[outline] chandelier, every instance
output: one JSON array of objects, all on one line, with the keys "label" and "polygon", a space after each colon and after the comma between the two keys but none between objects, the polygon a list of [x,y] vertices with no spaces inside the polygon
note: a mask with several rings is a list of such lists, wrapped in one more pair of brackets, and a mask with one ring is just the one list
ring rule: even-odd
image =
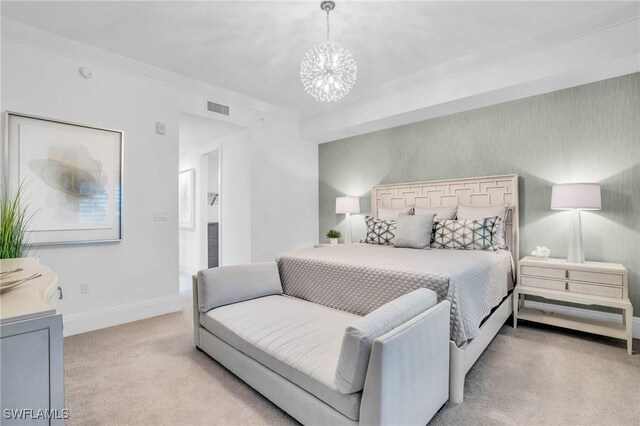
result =
[{"label": "chandelier", "polygon": [[335,3],[331,1],[322,1],[319,7],[327,13],[327,40],[308,50],[305,54],[300,66],[300,77],[306,92],[318,101],[329,102],[337,101],[346,95],[354,85],[357,75],[357,65],[351,53],[340,44],[329,40],[330,33],[329,12],[335,8]]}]

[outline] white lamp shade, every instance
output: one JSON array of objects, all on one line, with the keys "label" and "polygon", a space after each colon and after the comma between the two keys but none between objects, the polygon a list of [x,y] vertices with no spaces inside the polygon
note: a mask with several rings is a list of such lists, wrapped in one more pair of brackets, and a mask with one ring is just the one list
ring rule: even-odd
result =
[{"label": "white lamp shade", "polygon": [[355,213],[360,213],[360,201],[358,197],[350,197],[347,196],[343,197],[336,197],[336,214]]},{"label": "white lamp shade", "polygon": [[573,183],[571,184],[562,184],[554,185],[552,189],[551,206],[551,210],[569,210],[573,209],[582,210],[601,210],[601,192],[600,185],[595,183]]}]

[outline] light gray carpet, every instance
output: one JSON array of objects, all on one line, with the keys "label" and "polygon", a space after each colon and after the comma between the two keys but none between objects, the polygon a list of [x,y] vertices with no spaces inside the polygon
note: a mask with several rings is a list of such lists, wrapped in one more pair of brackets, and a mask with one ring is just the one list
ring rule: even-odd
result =
[{"label": "light gray carpet", "polygon": [[[185,311],[65,338],[65,373],[66,405],[70,412],[69,425],[148,425],[284,425],[296,422],[193,345],[190,308],[185,298]],[[611,425],[640,425],[640,367],[639,342],[635,341],[635,356],[627,355],[622,341],[538,326],[519,326],[518,330],[505,326],[467,376],[465,402],[460,405],[447,404],[432,420],[433,425],[499,425],[516,424],[529,425],[588,424]]]}]

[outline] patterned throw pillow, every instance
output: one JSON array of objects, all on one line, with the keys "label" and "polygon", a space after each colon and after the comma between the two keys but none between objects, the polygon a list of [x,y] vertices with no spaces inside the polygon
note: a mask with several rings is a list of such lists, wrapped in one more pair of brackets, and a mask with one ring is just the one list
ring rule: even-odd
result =
[{"label": "patterned throw pillow", "polygon": [[434,222],[434,229],[433,243],[432,247],[437,248],[471,250],[488,250],[497,251],[500,247],[495,241],[495,237],[499,230],[500,218],[495,217],[476,220],[469,219],[457,220],[445,220]]},{"label": "patterned throw pillow", "polygon": [[396,220],[381,220],[366,216],[365,218],[365,222],[367,230],[364,242],[368,244],[387,245],[393,245],[396,229]]},{"label": "patterned throw pillow", "polygon": [[507,249],[506,240],[506,219],[510,206],[509,202],[504,204],[492,206],[478,206],[462,205],[458,206],[457,215],[457,220],[468,219],[474,219],[478,220],[484,218],[496,216],[500,218],[500,222],[496,224],[498,228],[494,241],[500,248]]}]

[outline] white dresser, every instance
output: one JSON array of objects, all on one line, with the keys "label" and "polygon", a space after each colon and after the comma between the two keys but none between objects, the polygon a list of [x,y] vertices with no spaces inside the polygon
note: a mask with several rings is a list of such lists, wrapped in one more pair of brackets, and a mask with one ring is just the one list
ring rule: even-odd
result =
[{"label": "white dresser", "polygon": [[[597,262],[572,263],[562,259],[539,259],[532,257],[525,257],[519,261],[518,284],[514,291],[514,328],[516,327],[518,318],[626,340],[628,353],[632,354],[632,329],[633,309],[628,296],[627,270],[622,264]],[[622,323],[614,323],[545,312],[523,306],[523,299],[526,294],[548,299],[585,305],[595,305],[616,308],[623,311]]]},{"label": "white dresser", "polygon": [[64,408],[63,345],[62,315],[56,311],[56,303],[63,297],[56,274],[33,258],[0,260],[0,270],[5,271],[23,268],[22,272],[12,274],[3,280],[24,278],[39,272],[42,276],[25,283],[0,295],[0,413],[2,425],[63,425],[68,414]]}]

